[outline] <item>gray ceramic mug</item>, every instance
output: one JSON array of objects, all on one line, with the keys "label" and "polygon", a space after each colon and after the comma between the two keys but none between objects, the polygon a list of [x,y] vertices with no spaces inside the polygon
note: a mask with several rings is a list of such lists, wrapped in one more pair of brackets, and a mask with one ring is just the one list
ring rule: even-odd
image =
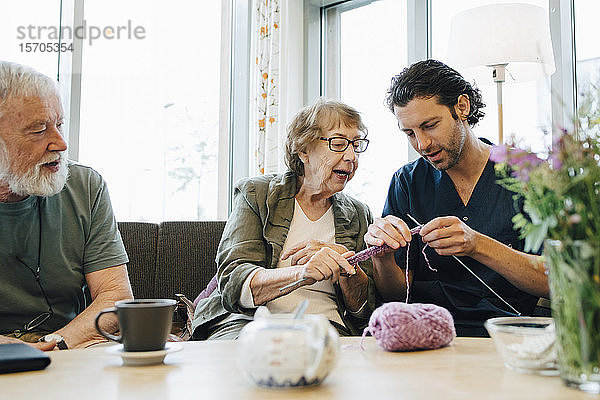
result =
[{"label": "gray ceramic mug", "polygon": [[[95,326],[98,332],[107,339],[123,343],[124,351],[129,352],[152,351],[163,350],[171,329],[173,314],[176,305],[176,301],[171,299],[137,299],[133,300],[123,300],[115,302],[115,307],[102,310],[97,316],[95,320]],[[115,313],[118,319],[121,336],[111,335],[100,328],[99,323],[100,317],[108,313]]]}]

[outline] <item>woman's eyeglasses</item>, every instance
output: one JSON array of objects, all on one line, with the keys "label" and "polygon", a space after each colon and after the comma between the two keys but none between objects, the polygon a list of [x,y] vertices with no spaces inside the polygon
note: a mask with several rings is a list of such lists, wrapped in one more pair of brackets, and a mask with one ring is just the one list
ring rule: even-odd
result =
[{"label": "woman's eyeglasses", "polygon": [[42,231],[41,204],[40,198],[38,196],[38,210],[39,228],[38,249],[37,266],[36,270],[33,269],[17,256],[16,259],[19,263],[26,267],[33,275],[48,306],[48,311],[42,313],[35,317],[29,322],[25,324],[23,330],[14,331],[15,336],[19,337],[34,330],[48,320],[54,313],[54,312],[40,280],[40,270]]},{"label": "woman's eyeglasses", "polygon": [[352,144],[353,148],[356,153],[360,153],[364,152],[368,148],[369,140],[365,138],[359,138],[354,140],[350,140],[346,138],[342,137],[333,137],[329,138],[321,137],[320,140],[327,141],[329,146],[329,149],[334,152],[343,152],[347,149],[350,144]]}]

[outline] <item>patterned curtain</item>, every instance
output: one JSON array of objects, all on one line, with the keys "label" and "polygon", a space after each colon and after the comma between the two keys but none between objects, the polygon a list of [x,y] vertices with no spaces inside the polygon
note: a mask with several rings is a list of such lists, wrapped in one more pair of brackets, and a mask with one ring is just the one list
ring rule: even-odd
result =
[{"label": "patterned curtain", "polygon": [[282,141],[280,137],[280,105],[279,86],[281,57],[280,56],[280,40],[281,36],[280,17],[280,0],[254,0],[254,17],[252,47],[254,58],[252,65],[253,85],[251,92],[252,99],[250,135],[253,135],[254,151],[254,174],[266,174],[279,172],[280,159],[283,154]]}]

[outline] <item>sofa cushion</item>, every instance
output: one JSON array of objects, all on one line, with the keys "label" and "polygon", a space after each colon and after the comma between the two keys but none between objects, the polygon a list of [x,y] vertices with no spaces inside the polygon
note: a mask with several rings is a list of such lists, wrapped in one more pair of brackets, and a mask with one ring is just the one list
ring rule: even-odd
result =
[{"label": "sofa cushion", "polygon": [[226,221],[183,221],[181,222],[162,222],[159,227],[157,258],[157,265],[155,277],[155,296],[161,298],[173,298],[176,293],[184,294],[189,298],[194,299],[207,285],[216,271],[216,253]]},{"label": "sofa cushion", "polygon": [[129,277],[135,298],[155,298],[155,277],[158,236],[158,224],[142,222],[119,222],[118,225],[129,260],[127,266]]}]

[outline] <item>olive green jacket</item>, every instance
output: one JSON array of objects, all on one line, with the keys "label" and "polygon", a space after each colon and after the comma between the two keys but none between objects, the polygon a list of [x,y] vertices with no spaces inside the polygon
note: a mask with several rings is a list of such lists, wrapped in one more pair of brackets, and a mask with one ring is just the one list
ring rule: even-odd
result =
[{"label": "olive green jacket", "polygon": [[[295,173],[289,171],[281,175],[268,175],[242,180],[235,187],[233,209],[225,227],[217,253],[217,267],[218,287],[209,297],[200,301],[196,308],[193,322],[194,338],[203,340],[208,336],[210,327],[219,322],[231,313],[252,316],[256,310],[243,308],[239,303],[243,283],[252,271],[260,267],[269,268],[276,268],[283,248],[294,212],[297,178]],[[372,218],[369,208],[362,203],[342,193],[336,193],[331,197],[335,224],[335,241],[350,250],[357,251],[365,248],[364,237]],[[368,319],[356,317],[347,312],[339,284],[335,283],[335,287],[338,311],[348,330],[355,335],[368,323]],[[375,307],[375,288],[372,276],[372,264],[369,260],[359,265],[369,277],[367,308],[365,315],[369,316]]]}]

